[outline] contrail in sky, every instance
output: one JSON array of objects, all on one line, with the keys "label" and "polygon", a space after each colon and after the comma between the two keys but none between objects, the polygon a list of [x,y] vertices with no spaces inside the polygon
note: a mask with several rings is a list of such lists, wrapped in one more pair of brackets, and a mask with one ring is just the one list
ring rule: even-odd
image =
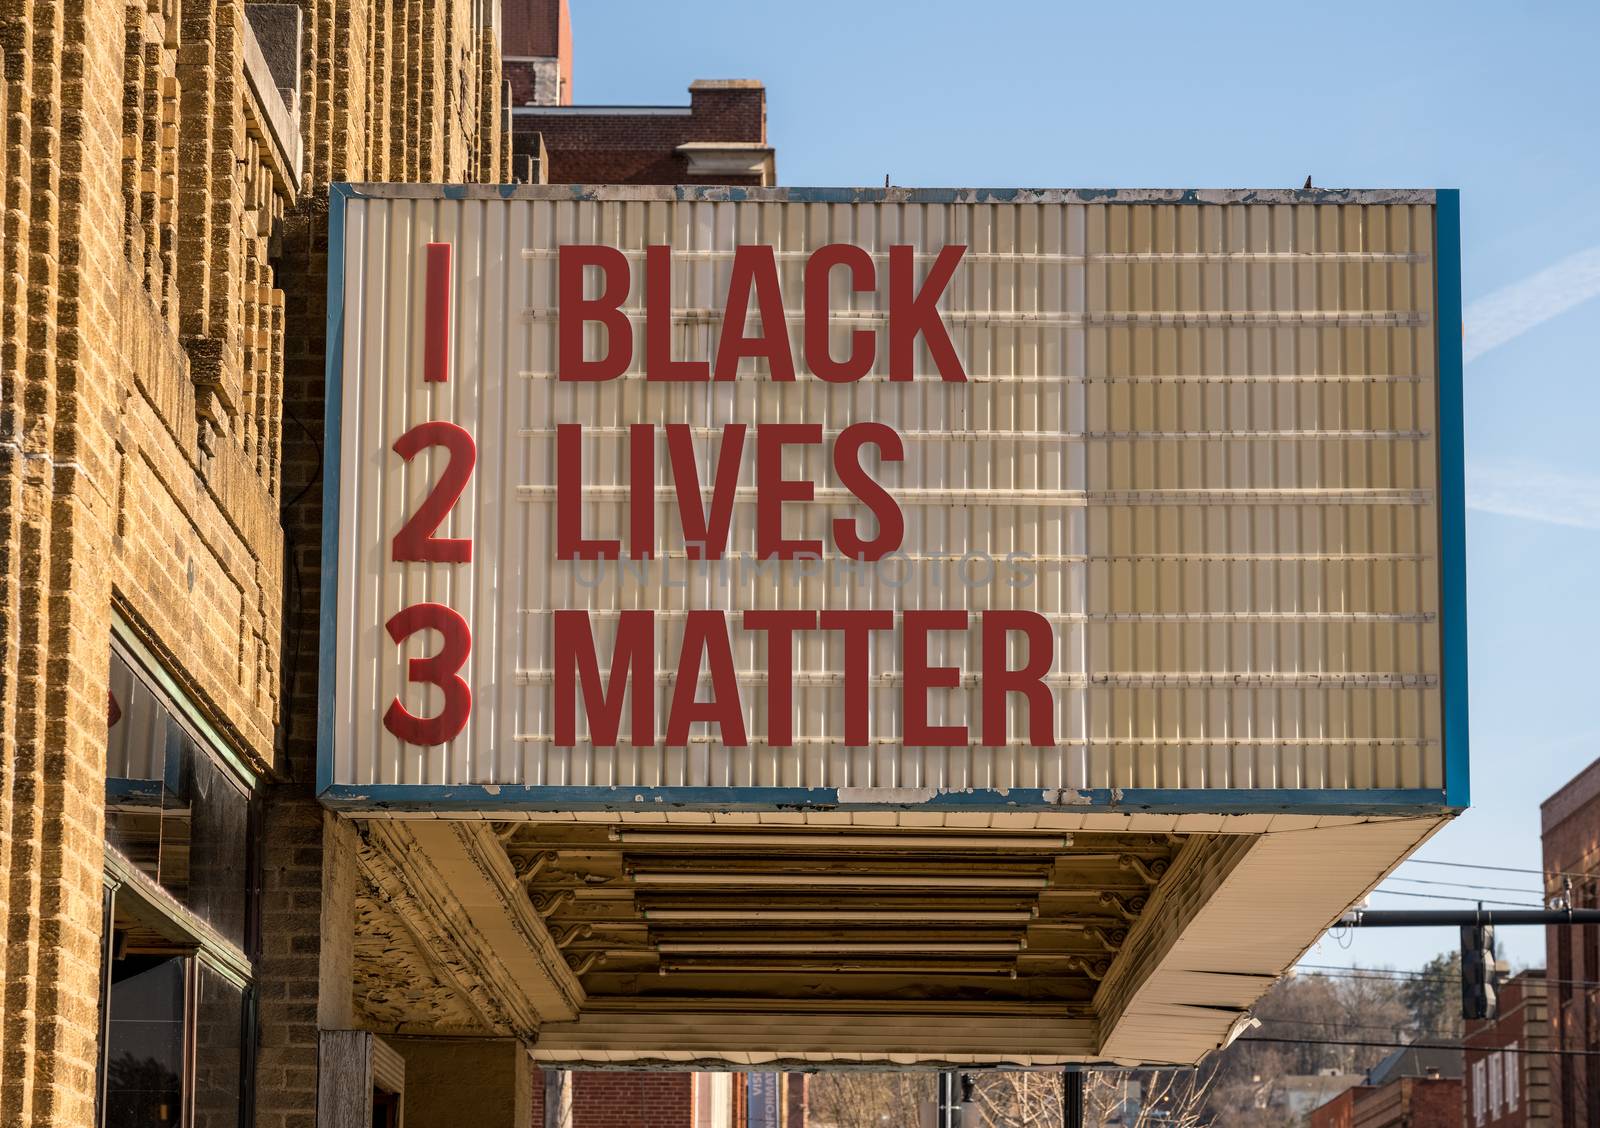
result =
[{"label": "contrail in sky", "polygon": [[1577,253],[1529,276],[1484,296],[1467,307],[1464,314],[1465,331],[1464,358],[1468,362],[1572,308],[1600,295],[1600,246]]},{"label": "contrail in sky", "polygon": [[1600,478],[1563,472],[1531,463],[1499,460],[1469,461],[1466,477],[1468,507],[1474,510],[1581,529],[1600,531]]}]

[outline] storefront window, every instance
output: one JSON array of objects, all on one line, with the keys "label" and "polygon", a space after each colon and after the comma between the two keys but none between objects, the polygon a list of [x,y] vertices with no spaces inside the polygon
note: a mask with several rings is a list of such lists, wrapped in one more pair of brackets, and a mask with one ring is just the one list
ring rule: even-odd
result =
[{"label": "storefront window", "polygon": [[240,781],[201,744],[162,697],[118,654],[112,653],[107,771],[107,842],[197,916],[241,948],[246,942],[249,871],[249,794]]},{"label": "storefront window", "polygon": [[106,789],[107,883],[100,1128],[236,1128],[248,1122],[244,1115],[253,1041],[251,966],[256,828],[250,782],[201,737],[206,728],[124,653],[112,652]]},{"label": "storefront window", "polygon": [[113,961],[106,1037],[105,1128],[164,1128],[181,1124],[185,1001],[188,960],[182,957],[136,956]]},{"label": "storefront window", "polygon": [[245,994],[241,988],[203,961],[198,966],[196,1010],[196,1062],[194,1078],[194,1128],[238,1128],[241,1103],[242,1056],[245,1015]]}]

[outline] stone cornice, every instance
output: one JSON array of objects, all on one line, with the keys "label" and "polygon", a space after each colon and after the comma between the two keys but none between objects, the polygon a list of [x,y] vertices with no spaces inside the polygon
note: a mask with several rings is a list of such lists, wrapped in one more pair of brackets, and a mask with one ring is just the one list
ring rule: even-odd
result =
[{"label": "stone cornice", "polygon": [[487,823],[372,822],[365,825],[359,857],[363,870],[389,904],[439,982],[451,991],[487,1032],[503,1035],[531,1036],[545,1020],[570,1021],[582,1006],[583,990],[518,882],[509,859]]}]

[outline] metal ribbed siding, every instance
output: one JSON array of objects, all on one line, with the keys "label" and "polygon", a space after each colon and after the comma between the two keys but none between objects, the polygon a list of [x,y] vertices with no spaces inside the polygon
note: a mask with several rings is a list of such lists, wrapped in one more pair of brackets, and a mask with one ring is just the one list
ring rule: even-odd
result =
[{"label": "metal ribbed siding", "polygon": [[[347,203],[334,780],[339,783],[845,787],[1441,787],[1430,205],[784,202],[492,198],[441,200],[399,196]],[[1038,609],[1057,624],[1057,749],[904,749],[898,743],[896,644],[881,635],[874,651],[874,746],[843,749],[837,636],[813,633],[796,649],[795,748],[765,747],[762,636],[733,631],[751,747],[553,749],[550,742],[550,610],[591,608],[604,641],[620,607],[654,607],[661,622],[657,718],[664,725],[685,607],[1005,607]],[[678,586],[580,582],[593,568],[553,560],[554,424],[584,423],[588,535],[617,535],[626,519],[626,425],[639,421],[692,423],[708,483],[716,437],[726,422],[819,421],[827,435],[863,418],[889,422],[903,434],[907,460],[877,473],[901,504],[917,581],[900,588],[859,575],[829,593],[827,572],[787,562],[725,595],[716,566]],[[649,243],[675,246],[676,356],[708,357],[734,245],[767,241],[777,247],[798,364],[800,271],[807,250],[842,240],[885,254],[890,243],[969,246],[944,306],[971,383],[825,385],[804,373],[785,386],[747,369],[735,385],[647,385],[637,370],[610,384],[576,385],[555,380],[555,247],[597,241],[623,248],[638,267]],[[473,625],[474,714],[465,733],[444,750],[399,745],[380,725],[403,668],[382,624],[399,607],[426,598],[456,607]],[[388,446],[408,425],[445,417],[477,434],[478,471],[441,535],[473,535],[474,565],[389,564],[388,540],[438,472],[425,453],[407,467]],[[431,240],[456,245],[453,374],[446,386],[421,383],[422,247]],[[838,497],[824,447],[786,468],[818,482],[818,502],[788,508],[787,535],[824,536],[828,522],[859,507]],[[953,577],[967,550],[1029,555],[1037,583],[963,589]],[[730,544],[730,572],[754,563],[752,426]],[[658,441],[657,548],[684,577],[671,479]],[[837,279],[836,356],[850,330],[882,322],[871,295],[848,305]],[[979,722],[963,693],[934,696],[933,722]],[[936,638],[932,660],[960,662],[977,644]],[[413,686],[405,697],[415,712],[438,708]]]},{"label": "metal ribbed siding", "polygon": [[1088,329],[1089,589],[1091,775],[1122,787],[1441,787],[1433,292],[1433,209],[1422,205],[1086,208],[1089,307],[1115,320]]}]

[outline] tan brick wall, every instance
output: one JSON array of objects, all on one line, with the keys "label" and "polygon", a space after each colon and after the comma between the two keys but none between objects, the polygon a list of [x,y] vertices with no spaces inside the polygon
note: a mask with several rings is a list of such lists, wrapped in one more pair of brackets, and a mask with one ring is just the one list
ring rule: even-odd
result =
[{"label": "tan brick wall", "polygon": [[7,743],[3,764],[6,927],[3,1021],[0,1025],[0,1123],[83,1125],[92,1121],[101,890],[102,806],[113,471],[108,420],[115,415],[115,322],[122,247],[119,200],[121,4],[87,0],[64,10],[36,3],[8,3],[0,16],[0,48],[6,53],[8,174],[5,256],[0,442],[7,511],[0,537],[6,589],[0,603],[0,663]]},{"label": "tan brick wall", "polygon": [[[350,1008],[317,979],[324,948],[350,945],[345,914],[325,910],[322,883],[328,855],[348,851],[349,827],[329,821],[313,798],[322,310],[326,270],[326,186],[330,177],[421,174],[467,179],[498,168],[509,147],[499,107],[477,103],[496,87],[498,49],[473,0],[378,4],[370,0],[308,0],[301,117],[306,176],[297,184],[261,145],[262,111],[245,81],[243,0],[187,0],[181,5],[122,0],[10,0],[0,8],[0,693],[0,1124],[65,1126],[92,1124],[98,1025],[107,678],[113,609],[128,622],[236,750],[277,780],[269,806],[265,950],[260,960],[263,1128],[309,1123],[314,1114],[317,1010],[336,1019]],[[281,501],[295,502],[291,550],[300,566],[286,575]],[[280,709],[287,599],[293,709]],[[294,386],[285,392],[286,355],[294,355]]]}]

